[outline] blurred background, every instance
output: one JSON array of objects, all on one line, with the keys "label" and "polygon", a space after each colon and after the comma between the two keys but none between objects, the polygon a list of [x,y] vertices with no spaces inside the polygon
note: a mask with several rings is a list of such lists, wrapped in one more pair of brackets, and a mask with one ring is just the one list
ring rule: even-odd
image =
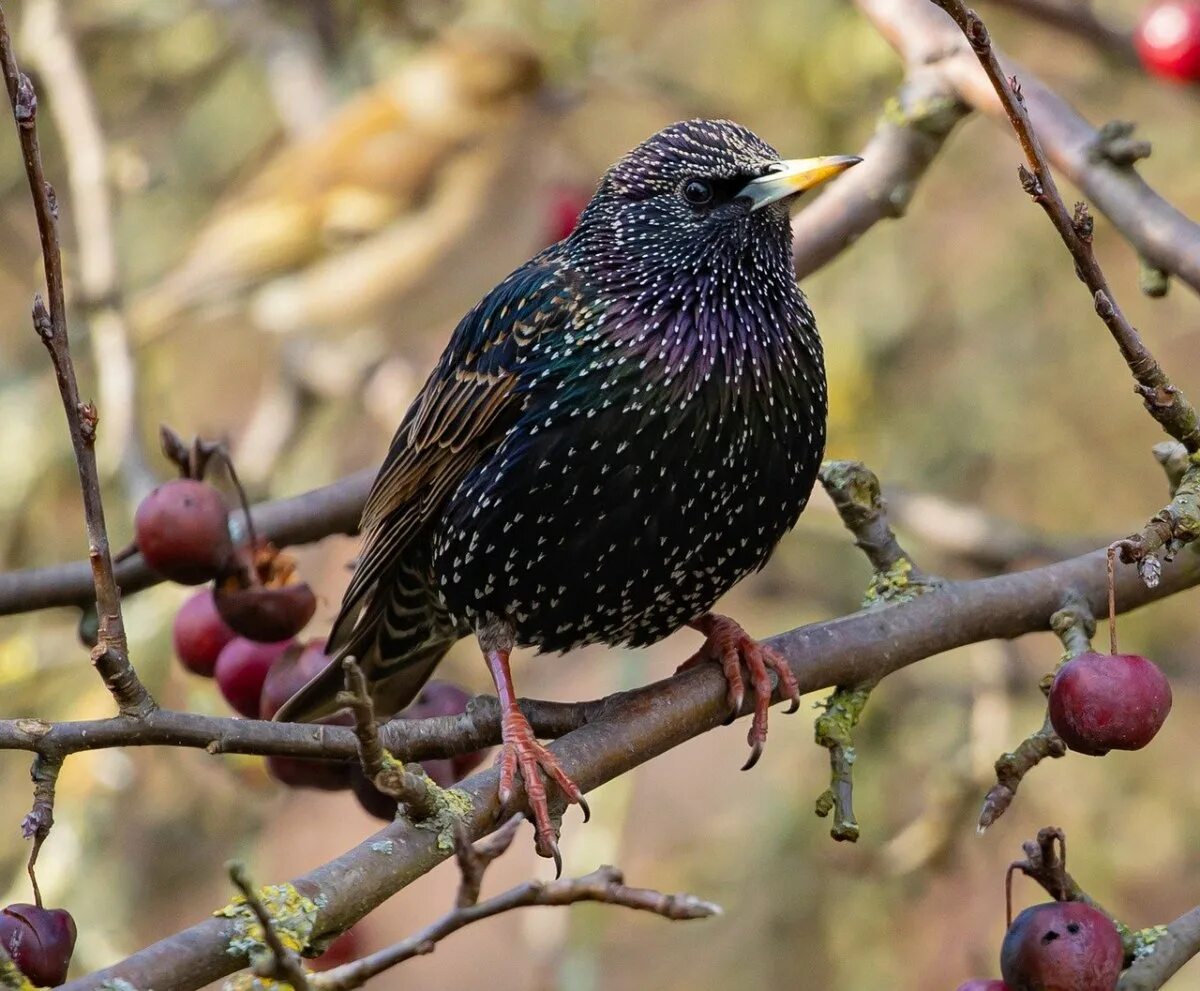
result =
[{"label": "blurred background", "polygon": [[[904,67],[867,21],[839,0],[75,0],[7,2],[20,53],[39,88],[46,169],[59,192],[81,390],[101,406],[101,462],[115,547],[128,543],[135,500],[169,468],[156,451],[156,425],[228,439],[253,498],[294,494],[378,462],[399,419],[459,316],[506,273],[565,232],[606,165],[664,123],[696,114],[737,118],[791,157],[858,151],[870,135]],[[434,953],[375,980],[373,988],[628,988],[950,989],[969,976],[995,976],[1003,919],[1003,870],[1040,825],[1061,824],[1070,838],[1070,868],[1089,891],[1135,927],[1168,921],[1200,900],[1200,785],[1192,727],[1200,716],[1200,613],[1194,591],[1122,621],[1122,645],[1153,657],[1173,679],[1176,711],[1147,753],[1055,761],[1029,776],[1011,812],[982,839],[973,826],[995,757],[1041,724],[1039,680],[1059,655],[1053,636],[973,646],[899,672],[876,690],[857,736],[858,845],[834,844],[812,804],[827,782],[827,754],[812,743],[811,711],[772,717],[771,745],[755,772],[742,775],[745,724],[710,733],[594,793],[590,825],[568,812],[562,843],[568,873],[617,862],[633,884],[693,892],[725,906],[723,918],[684,926],[600,906],[513,914],[460,932]],[[1061,556],[1133,529],[1165,501],[1165,483],[1148,450],[1159,439],[1050,226],[1016,184],[1017,146],[996,123],[971,117],[952,137],[900,222],[886,222],[805,284],[827,343],[832,401],[830,456],[864,459],[922,523],[899,530],[924,567],[954,577],[982,574],[979,557],[953,550],[965,506],[984,512],[985,529]],[[378,827],[349,795],[286,790],[268,778],[260,760],[166,749],[77,755],[67,763],[39,875],[48,903],[70,907],[81,929],[74,972],[98,968],[201,917],[230,898],[223,863],[240,856],[260,883],[293,877],[342,851]],[[85,552],[77,483],[55,384],[27,313],[40,273],[39,246],[12,127],[0,126],[0,566],[10,569],[77,559]],[[1195,95],[1115,66],[1086,45],[985,4],[995,37],[1093,120],[1136,119],[1155,151],[1139,170],[1187,215],[1200,215]],[[765,570],[731,594],[723,607],[760,636],[856,609],[869,571],[822,495]],[[62,610],[0,620],[0,715],[65,719],[106,716],[112,707],[76,636],[77,612]],[[1137,255],[1098,217],[1096,247],[1123,304],[1180,385],[1200,394],[1200,302],[1179,285],[1162,301],[1139,296]],[[644,652],[598,651],[519,661],[521,693],[555,699],[590,698],[667,675],[696,645],[686,632]],[[188,676],[171,657],[170,624],[186,590],[162,585],[126,602],[134,663],[163,704],[225,714],[212,683]],[[373,912],[356,930],[364,952],[402,937],[449,906],[457,878],[447,864]],[[30,901],[19,823],[31,800],[26,755],[0,754],[0,901]],[[338,537],[300,551],[302,571],[322,596],[310,633],[322,634],[336,610],[356,544]],[[490,877],[491,889],[550,871],[524,835]],[[441,671],[473,692],[491,690],[485,668],[463,643]],[[1137,18],[1138,0],[1101,7],[1119,25]],[[1200,990],[1200,965],[1192,964],[1170,987]],[[1041,891],[1017,881],[1018,905],[1044,900]]]}]

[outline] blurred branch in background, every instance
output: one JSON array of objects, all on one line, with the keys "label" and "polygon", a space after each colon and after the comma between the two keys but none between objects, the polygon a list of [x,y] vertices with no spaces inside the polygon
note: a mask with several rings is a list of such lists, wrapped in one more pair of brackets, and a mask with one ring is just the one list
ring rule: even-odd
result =
[{"label": "blurred branch in background", "polygon": [[138,422],[139,393],[135,363],[131,347],[115,236],[108,150],[93,93],[59,0],[27,0],[20,36],[21,44],[39,75],[64,150],[75,229],[75,247],[78,255],[79,307],[87,314],[89,340],[98,386],[98,405],[104,410],[105,428],[98,436],[98,463],[120,474],[128,500],[134,504],[156,484],[156,478],[148,463]]},{"label": "blurred branch in background", "polygon": [[[1116,164],[1104,158],[1104,136],[1029,71],[997,52],[1004,75],[1019,77],[1028,114],[1051,163],[1071,179],[1143,257],[1160,270],[1174,275],[1200,293],[1200,227],[1159,195],[1137,173],[1131,164]],[[1007,115],[992,85],[965,39],[949,16],[925,0],[856,0],[858,7],[909,65],[924,65],[941,73],[959,99],[984,114],[1007,122]]]},{"label": "blurred branch in background", "polygon": [[1113,58],[1124,67],[1137,69],[1141,67],[1130,33],[1113,25],[1097,14],[1091,0],[987,0],[991,5],[1010,9],[1034,20],[1081,39],[1094,46]]}]

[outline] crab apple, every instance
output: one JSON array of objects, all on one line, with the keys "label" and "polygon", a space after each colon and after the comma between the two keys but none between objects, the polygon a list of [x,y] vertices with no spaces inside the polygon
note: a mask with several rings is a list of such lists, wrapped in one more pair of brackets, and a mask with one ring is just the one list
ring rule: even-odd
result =
[{"label": "crab apple", "polygon": [[271,777],[282,784],[295,788],[306,788],[328,791],[341,791],[350,788],[352,772],[356,769],[352,763],[344,761],[272,756],[267,758],[267,770]]},{"label": "crab apple", "polygon": [[[402,713],[403,718],[416,719],[462,714],[471,698],[461,687],[448,682],[434,680],[426,684],[412,705]],[[481,764],[486,756],[484,750],[457,755],[446,760],[431,760],[422,762],[427,773],[442,787],[460,780]],[[449,771],[448,782],[442,783]],[[451,766],[447,769],[441,766],[447,763]]]},{"label": "crab apple", "polygon": [[1140,59],[1147,71],[1162,77],[1181,81],[1200,82],[1200,0],[1163,0],[1146,7],[1134,35],[1135,46]]},{"label": "crab apple", "polygon": [[277,658],[290,647],[295,646],[295,640],[285,640],[273,643],[260,643],[237,636],[222,649],[215,665],[214,673],[219,689],[226,700],[238,713],[249,718],[259,717],[262,690],[270,668]]},{"label": "crab apple", "polygon": [[210,485],[193,479],[177,479],[157,487],[143,499],[136,510],[134,523],[137,546],[149,567],[165,578],[183,584],[193,585],[200,584],[223,574],[230,564],[234,551],[228,528],[228,507],[220,493]]},{"label": "crab apple", "polygon": [[1008,987],[1003,981],[995,979],[983,979],[978,978],[967,981],[959,986],[955,991],[1009,991]]},{"label": "crab apple", "polygon": [[590,201],[592,193],[580,187],[566,185],[553,188],[550,192],[548,202],[546,229],[548,243],[554,243],[568,237],[576,228],[581,214]]},{"label": "crab apple", "polygon": [[320,637],[308,641],[297,649],[287,650],[277,656],[266,675],[260,698],[259,716],[264,719],[272,719],[277,711],[294,695],[329,665],[331,658],[325,653],[326,641]]},{"label": "crab apple", "polygon": [[1136,750],[1146,746],[1160,729],[1171,709],[1172,695],[1169,682],[1154,663],[1138,655],[1085,652],[1063,665],[1053,680],[1049,697],[1049,713],[1054,730],[1073,751],[1098,757],[1113,749]]},{"label": "crab apple", "polygon": [[182,664],[193,673],[212,678],[215,665],[220,652],[236,635],[218,614],[211,589],[205,589],[195,593],[181,606],[174,619],[172,635],[175,652]]},{"label": "crab apple", "polygon": [[1005,984],[1014,991],[1114,991],[1124,960],[1122,941],[1113,922],[1100,911],[1082,902],[1049,902],[1026,908],[1012,923],[1003,941],[1000,964]]},{"label": "crab apple", "polygon": [[34,985],[55,987],[65,981],[77,936],[76,925],[70,913],[62,909],[46,909],[36,905],[17,903],[0,910],[0,946],[16,966]]},{"label": "crab apple", "polygon": [[301,583],[272,587],[254,585],[245,588],[239,587],[235,579],[218,584],[214,592],[216,607],[223,620],[239,635],[260,642],[273,642],[294,637],[306,626],[316,611],[316,597],[309,585]]},{"label": "crab apple", "polygon": [[350,929],[336,937],[320,955],[313,960],[308,962],[308,966],[314,971],[325,971],[349,963],[363,955],[362,940],[357,927]]}]

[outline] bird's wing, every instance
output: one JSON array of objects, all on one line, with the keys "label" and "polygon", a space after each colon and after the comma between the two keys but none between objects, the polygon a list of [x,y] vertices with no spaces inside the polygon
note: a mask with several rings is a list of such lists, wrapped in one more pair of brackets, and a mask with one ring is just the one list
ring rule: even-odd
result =
[{"label": "bird's wing", "polygon": [[409,544],[436,516],[444,500],[486,452],[500,443],[524,401],[517,388],[520,363],[532,344],[542,336],[563,328],[575,317],[574,297],[558,266],[545,254],[515,272],[484,298],[458,325],[447,348],[399,428],[365,506],[362,523],[363,543],[355,572],[330,636],[330,652],[344,656],[372,632],[356,628],[373,614],[369,606],[372,590],[387,578]]}]

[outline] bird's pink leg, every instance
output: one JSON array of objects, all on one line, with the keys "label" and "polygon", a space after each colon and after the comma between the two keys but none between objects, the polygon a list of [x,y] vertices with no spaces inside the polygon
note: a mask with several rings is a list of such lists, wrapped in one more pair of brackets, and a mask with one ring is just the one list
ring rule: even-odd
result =
[{"label": "bird's pink leg", "polygon": [[679,667],[679,671],[712,660],[721,664],[728,683],[728,701],[731,719],[740,711],[744,696],[743,663],[755,694],[754,714],[748,736],[751,753],[742,770],[752,768],[760,757],[767,736],[768,714],[773,688],[770,672],[774,671],[778,679],[781,694],[792,702],[788,712],[795,712],[799,708],[800,696],[797,682],[786,661],[781,654],[751,638],[740,625],[730,618],[714,613],[706,613],[687,624],[707,637],[703,646]]},{"label": "bird's pink leg", "polygon": [[586,822],[590,817],[590,810],[580,790],[567,774],[554,754],[538,742],[528,721],[519,708],[510,670],[508,649],[485,650],[485,658],[496,688],[501,710],[503,744],[499,758],[500,776],[498,796],[501,803],[507,805],[512,797],[516,774],[519,768],[524,784],[528,805],[534,817],[537,848],[540,855],[554,858],[557,874],[561,875],[562,863],[549,813],[544,773],[557,784],[569,801],[580,805]]}]

